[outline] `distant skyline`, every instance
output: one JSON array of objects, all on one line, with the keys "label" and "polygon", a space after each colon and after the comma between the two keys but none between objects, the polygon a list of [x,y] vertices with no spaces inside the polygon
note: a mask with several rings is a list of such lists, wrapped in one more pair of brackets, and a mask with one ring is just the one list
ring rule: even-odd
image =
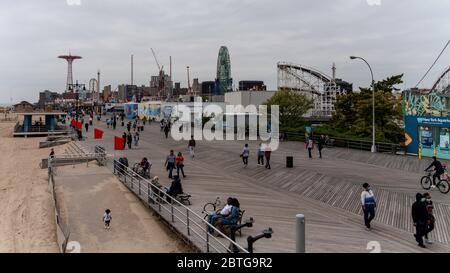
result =
[{"label": "distant skyline", "polygon": [[[333,61],[337,67],[337,77],[353,83],[355,88],[370,85],[370,75],[364,63],[350,60],[349,55],[363,56],[372,66],[376,81],[395,74],[405,73],[402,89],[414,87],[426,71],[450,37],[448,16],[450,1],[430,0],[326,0],[318,1],[296,0],[226,0],[218,1],[198,0],[194,1],[174,0],[164,1],[124,0],[1,0],[0,5],[0,103],[9,103],[12,96],[14,102],[23,100],[38,101],[38,93],[46,89],[57,92],[65,91],[67,63],[56,56],[70,53],[82,56],[82,60],[76,61],[73,66],[74,80],[88,84],[90,78],[96,77],[97,69],[101,70],[101,87],[111,84],[114,89],[117,85],[130,83],[130,55],[134,54],[134,84],[148,86],[151,76],[158,73],[150,48],[155,50],[160,63],[169,72],[169,55],[173,60],[173,80],[187,86],[186,66],[190,66],[191,77],[204,81],[214,80],[216,75],[217,55],[221,46],[227,46],[230,52],[232,77],[235,87],[240,80],[263,80],[269,89],[276,89],[277,81],[276,62],[283,61],[297,63],[313,67],[330,75]],[[450,50],[447,50],[420,87],[429,88],[446,67],[450,66]]]}]

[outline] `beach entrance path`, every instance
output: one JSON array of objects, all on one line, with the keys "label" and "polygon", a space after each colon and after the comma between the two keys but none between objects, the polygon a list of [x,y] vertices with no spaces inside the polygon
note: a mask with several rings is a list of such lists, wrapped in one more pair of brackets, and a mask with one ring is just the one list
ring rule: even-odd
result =
[{"label": "beach entrance path", "polygon": [[[80,248],[68,249],[68,252],[77,251],[84,253],[94,253],[127,252],[136,253],[179,252],[186,251],[185,247],[148,209],[113,176],[109,170],[103,167],[98,167],[94,161],[89,164],[83,164],[73,166],[58,167],[55,175],[57,197],[61,206],[63,220],[70,230],[70,241],[79,243]],[[102,218],[105,209],[110,209],[112,213],[111,230],[105,230]],[[72,243],[68,246],[77,246],[77,243]]]}]

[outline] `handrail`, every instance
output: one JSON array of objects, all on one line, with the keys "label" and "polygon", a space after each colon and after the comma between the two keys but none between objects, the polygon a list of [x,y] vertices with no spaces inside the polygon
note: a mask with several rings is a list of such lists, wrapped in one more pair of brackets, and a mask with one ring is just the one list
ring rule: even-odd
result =
[{"label": "handrail", "polygon": [[[363,150],[371,150],[372,142],[367,140],[358,140],[348,139],[330,136],[328,140],[333,140],[333,146],[340,147],[356,149]],[[394,154],[398,151],[403,151],[405,147],[403,144],[399,144],[382,142],[376,142],[377,150],[379,152],[390,152]],[[306,139],[304,134],[296,132],[288,131],[284,131],[280,130],[280,133],[285,133],[288,138],[293,137],[302,141]],[[313,140],[318,140],[318,135],[313,135]]]},{"label": "handrail", "polygon": [[[191,237],[191,232],[196,235],[201,240],[206,243],[207,253],[210,247],[214,249],[218,252],[221,252],[210,242],[213,241],[223,247],[225,251],[229,252],[229,247],[225,245],[219,240],[207,232],[207,226],[223,237],[227,242],[236,247],[243,253],[248,253],[247,250],[232,240],[215,227],[208,222],[201,216],[168,194],[163,190],[159,188],[157,184],[144,178],[114,158],[113,167],[114,174],[118,176],[123,175],[125,176],[125,181],[123,182],[130,190],[136,194],[135,191],[138,187],[133,187],[133,185],[141,184],[141,192],[138,196],[145,201],[147,205],[152,206],[149,201],[151,199],[159,207],[171,213],[173,217],[167,221],[171,224],[176,218],[186,228],[188,229],[188,237]],[[205,232],[206,238],[204,238],[197,233],[188,223],[192,223],[200,228],[203,228],[198,222],[203,223],[205,230],[201,233]],[[163,217],[159,209],[155,209],[156,213]],[[174,211],[176,211],[182,216],[180,217],[175,215]],[[174,203],[182,208],[181,209],[175,208]],[[170,200],[170,205],[167,209],[164,205],[169,205],[168,200]],[[126,182],[131,182],[129,187]],[[130,181],[126,181],[128,176]],[[149,190],[147,185],[151,185]],[[180,219],[186,219],[186,222]],[[146,189],[148,190],[142,190],[142,188]]]}]

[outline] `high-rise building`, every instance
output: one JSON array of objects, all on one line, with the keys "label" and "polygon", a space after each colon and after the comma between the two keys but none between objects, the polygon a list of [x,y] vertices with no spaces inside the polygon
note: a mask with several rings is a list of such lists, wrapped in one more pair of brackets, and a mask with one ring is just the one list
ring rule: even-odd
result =
[{"label": "high-rise building", "polygon": [[198,78],[194,78],[193,80],[192,91],[195,95],[199,95],[201,92],[201,86],[199,82],[199,79]]},{"label": "high-rise building", "polygon": [[206,96],[210,96],[214,95],[215,86],[215,82],[213,81],[205,81],[201,83],[201,95]]},{"label": "high-rise building", "polygon": [[240,81],[239,84],[239,91],[264,91],[267,89],[263,81]]},{"label": "high-rise building", "polygon": [[46,90],[44,91],[39,93],[39,97],[38,106],[43,109],[46,105],[53,104],[55,101],[59,96],[57,92],[52,92],[48,90]]},{"label": "high-rise building", "polygon": [[232,91],[231,65],[229,52],[226,46],[222,46],[219,51],[217,63],[217,74],[216,83],[217,85],[215,89],[215,95],[223,95],[227,92]]},{"label": "high-rise building", "polygon": [[112,98],[112,89],[111,85],[107,85],[109,86],[104,86],[102,94],[103,100],[105,102],[109,102]]},{"label": "high-rise building", "polygon": [[156,89],[155,95],[159,97],[168,97],[172,96],[173,90],[173,83],[169,75],[165,74],[163,75],[155,76],[151,76],[150,87],[152,91],[153,94]]}]

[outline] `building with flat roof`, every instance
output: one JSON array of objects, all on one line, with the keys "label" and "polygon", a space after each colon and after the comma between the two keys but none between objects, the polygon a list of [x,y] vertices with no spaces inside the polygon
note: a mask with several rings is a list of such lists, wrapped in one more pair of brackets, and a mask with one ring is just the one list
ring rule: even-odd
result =
[{"label": "building with flat roof", "polygon": [[247,91],[251,90],[256,91],[263,91],[267,90],[267,87],[265,86],[263,81],[251,81],[248,80],[244,81],[239,81],[239,91]]}]

